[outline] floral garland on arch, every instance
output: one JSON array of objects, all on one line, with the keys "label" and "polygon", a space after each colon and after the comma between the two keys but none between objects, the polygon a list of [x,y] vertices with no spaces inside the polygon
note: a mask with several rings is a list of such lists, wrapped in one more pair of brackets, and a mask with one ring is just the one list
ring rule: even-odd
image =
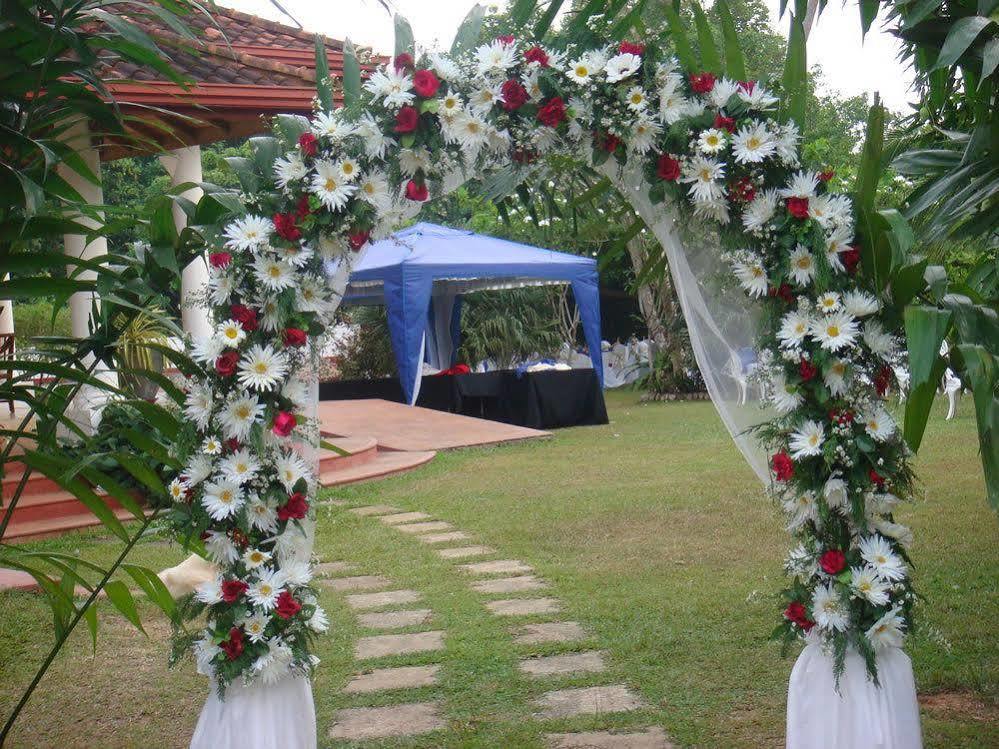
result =
[{"label": "floral garland on arch", "polygon": [[912,488],[907,450],[884,404],[900,354],[898,339],[878,321],[879,301],[860,281],[861,252],[853,243],[853,212],[849,198],[827,190],[831,175],[804,170],[799,163],[797,126],[776,119],[777,97],[762,84],[683,70],[654,46],[628,42],[596,49],[552,49],[504,36],[461,57],[400,55],[367,78],[360,107],[318,113],[312,122],[285,117],[280,127],[287,149],[263,169],[261,190],[245,196],[249,213],[225,226],[218,251],[211,255],[210,296],[217,332],[192,351],[212,371],[189,384],[185,412],[190,424],[178,447],[187,468],[171,486],[178,534],[201,536],[220,575],[197,591],[192,614],[206,613],[208,623],[192,642],[199,666],[223,687],[236,678],[270,680],[314,668],[309,639],[327,627],[301,553],[317,480],[295,448],[295,441],[307,440],[306,391],[295,382],[338,302],[323,269],[330,258],[345,266],[354,254],[417,214],[422,203],[491,168],[567,154],[592,165],[640,163],[648,197],[708,221],[726,245],[735,280],[764,312],[757,375],[776,414],[758,433],[772,449],[773,492],[782,506],[797,544],[786,563],[793,582],[785,591],[778,637],[816,636],[834,652],[840,669],[851,645],[864,655],[873,676],[877,648],[900,646],[910,625],[914,596],[906,568],[908,531],[893,521],[892,510]]}]

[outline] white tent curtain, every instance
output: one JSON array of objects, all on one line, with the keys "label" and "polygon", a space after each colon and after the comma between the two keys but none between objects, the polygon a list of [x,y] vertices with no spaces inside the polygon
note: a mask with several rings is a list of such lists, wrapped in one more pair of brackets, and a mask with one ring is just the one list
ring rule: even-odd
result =
[{"label": "white tent curtain", "polygon": [[425,341],[425,359],[430,365],[439,370],[447,369],[452,366],[455,351],[452,335],[452,324],[455,306],[459,296],[454,290],[447,289],[440,292],[435,288],[434,293],[431,298],[430,313]]}]

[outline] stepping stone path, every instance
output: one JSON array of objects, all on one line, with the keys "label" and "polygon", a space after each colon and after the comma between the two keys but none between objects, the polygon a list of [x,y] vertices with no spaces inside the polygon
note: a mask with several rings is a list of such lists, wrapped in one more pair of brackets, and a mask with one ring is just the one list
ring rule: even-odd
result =
[{"label": "stepping stone path", "polygon": [[[378,516],[380,521],[434,548],[437,558],[455,563],[459,570],[477,579],[469,581],[471,590],[488,598],[482,604],[494,616],[508,618],[525,617],[554,618],[563,608],[558,598],[536,594],[550,586],[524,561],[512,559],[460,562],[466,559],[498,553],[493,548],[469,543],[471,535],[423,512],[401,512],[384,504],[350,510],[360,517]],[[338,711],[330,737],[357,739],[418,735],[446,727],[437,702],[423,702],[375,708],[355,708]],[[535,719],[552,723],[570,718],[632,712],[650,707],[627,684],[601,684],[547,691],[535,700]],[[551,749],[675,749],[660,726],[644,728],[545,734],[545,746]],[[531,657],[526,651],[518,664],[519,671],[531,681],[575,679],[592,675],[597,680],[607,669],[607,654],[594,649]],[[367,694],[435,685],[439,670],[437,665],[375,669],[355,676],[343,691],[353,694]],[[354,647],[358,660],[438,651],[444,649],[444,633],[438,629],[411,634],[385,634],[362,637]],[[514,645],[526,648],[542,644],[577,648],[591,637],[576,621],[534,621],[510,629]],[[429,608],[358,614],[359,622],[366,628],[383,630],[429,624],[433,615]],[[402,590],[347,595],[348,605],[359,611],[421,600],[419,592]],[[340,581],[338,589],[347,591],[352,583]]]},{"label": "stepping stone path", "polygon": [[336,561],[318,564],[312,569],[317,577],[329,577],[346,573],[355,570],[354,565],[340,561]]},{"label": "stepping stone path", "polygon": [[339,592],[361,590],[373,590],[392,586],[391,581],[380,575],[361,575],[356,576],[336,578],[322,581],[323,586]]}]

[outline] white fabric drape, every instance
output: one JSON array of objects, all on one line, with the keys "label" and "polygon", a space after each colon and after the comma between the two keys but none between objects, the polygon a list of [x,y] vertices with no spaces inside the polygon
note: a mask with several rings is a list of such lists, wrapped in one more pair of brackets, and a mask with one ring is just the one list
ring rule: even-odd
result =
[{"label": "white fabric drape", "polygon": [[769,414],[761,408],[758,398],[744,397],[746,361],[753,359],[758,330],[757,315],[751,309],[743,291],[733,284],[729,265],[722,258],[722,249],[717,237],[703,229],[709,222],[689,222],[682,226],[676,221],[674,211],[668,202],[654,206],[648,198],[648,188],[640,169],[632,164],[623,168],[611,159],[598,168],[627,199],[664,248],[672,278],[685,318],[694,355],[712,401],[733,439],[760,480],[767,486],[770,482],[767,454],[747,430],[769,419]]},{"label": "white fabric drape", "polygon": [[910,660],[902,650],[890,647],[879,653],[877,660],[879,687],[869,679],[863,659],[858,653],[849,651],[837,694],[833,670],[834,660],[817,643],[807,644],[795,664],[789,681],[786,744],[787,749],[920,749],[922,745],[919,712]]}]

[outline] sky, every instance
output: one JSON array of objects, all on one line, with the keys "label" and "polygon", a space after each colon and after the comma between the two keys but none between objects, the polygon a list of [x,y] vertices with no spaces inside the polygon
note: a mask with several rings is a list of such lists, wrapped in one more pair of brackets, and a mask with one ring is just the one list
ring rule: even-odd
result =
[{"label": "sky", "polygon": [[[912,77],[897,61],[898,43],[892,36],[880,30],[878,20],[862,42],[856,0],[845,0],[847,4],[834,0],[829,3],[812,30],[808,45],[809,64],[821,64],[827,88],[849,95],[878,91],[886,105],[897,111],[907,111],[907,91]],[[394,36],[392,19],[377,0],[278,0],[309,31],[319,32],[335,38],[348,37],[356,44],[370,47],[381,53],[392,53]],[[448,48],[459,25],[477,0],[388,0],[389,4],[410,21],[418,46]],[[282,22],[288,22],[269,0],[218,0],[220,4]],[[788,19],[776,20],[780,0],[767,0],[771,10],[771,21],[786,36]]]}]

